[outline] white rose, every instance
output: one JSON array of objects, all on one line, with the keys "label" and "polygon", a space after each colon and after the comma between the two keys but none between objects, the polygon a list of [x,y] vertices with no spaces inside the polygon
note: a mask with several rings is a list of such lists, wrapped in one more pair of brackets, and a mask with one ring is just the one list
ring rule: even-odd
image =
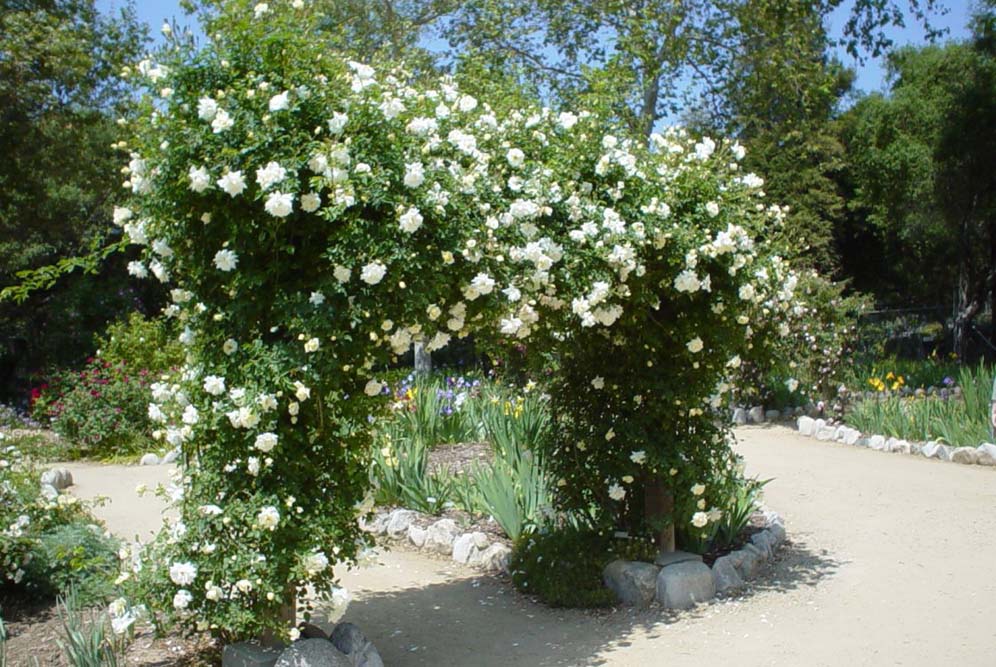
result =
[{"label": "white rose", "polygon": [[377,261],[366,264],[362,269],[360,276],[361,280],[371,285],[376,285],[381,281],[386,273],[386,266],[382,263]]}]

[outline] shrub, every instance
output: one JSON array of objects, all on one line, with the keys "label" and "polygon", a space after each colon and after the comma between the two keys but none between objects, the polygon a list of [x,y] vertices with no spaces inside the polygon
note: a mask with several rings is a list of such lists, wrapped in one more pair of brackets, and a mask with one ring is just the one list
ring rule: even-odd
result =
[{"label": "shrub", "polygon": [[40,471],[13,446],[0,446],[0,579],[0,586],[32,596],[53,596],[69,585],[78,585],[88,600],[95,601],[103,599],[108,593],[117,568],[116,542],[102,535],[90,510],[90,505],[70,495],[44,496],[39,485]]},{"label": "shrub", "polygon": [[54,431],[70,442],[79,455],[101,457],[135,453],[144,448],[152,435],[152,423],[149,417],[148,406],[152,399],[149,373],[143,369],[134,369],[121,362],[115,364],[101,359],[90,359],[84,370],[65,372],[51,380],[48,387],[35,404],[35,414],[49,420]]},{"label": "shrub", "polygon": [[184,350],[179,342],[175,322],[161,318],[148,318],[137,312],[108,326],[104,333],[96,338],[97,357],[113,366],[123,365],[128,368],[143,370],[152,377],[157,377],[161,374],[180,367],[184,360]]},{"label": "shrub", "polygon": [[602,584],[602,573],[606,565],[617,558],[653,562],[658,550],[652,541],[640,539],[616,539],[610,530],[597,530],[588,526],[567,524],[562,526],[525,534],[516,541],[510,562],[513,583],[521,592],[536,596],[546,604],[556,607],[578,607],[585,608],[610,606],[616,602],[614,594]]}]

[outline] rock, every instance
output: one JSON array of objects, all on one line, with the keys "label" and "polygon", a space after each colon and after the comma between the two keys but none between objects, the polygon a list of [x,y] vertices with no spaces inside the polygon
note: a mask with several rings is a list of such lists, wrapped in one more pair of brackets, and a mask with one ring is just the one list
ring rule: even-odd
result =
[{"label": "rock", "polygon": [[807,416],[800,416],[797,421],[797,427],[800,434],[807,436],[813,435],[813,431],[815,424],[815,420]]},{"label": "rock", "polygon": [[771,523],[765,531],[769,533],[772,546],[772,550],[777,549],[784,541],[786,537],[786,532],[783,523]]},{"label": "rock", "polygon": [[996,466],[996,445],[989,443],[983,443],[977,448],[978,458],[979,465]]},{"label": "rock", "polygon": [[861,447],[869,447],[870,445],[870,439],[868,438],[860,438],[855,444],[856,446]]},{"label": "rock", "polygon": [[861,438],[861,432],[856,429],[849,428],[844,438],[843,442],[848,445],[856,445]]},{"label": "rock", "polygon": [[729,555],[718,558],[712,566],[712,573],[714,582],[714,586],[717,593],[725,593],[737,591],[744,586],[744,582]]},{"label": "rock", "polygon": [[895,445],[898,441],[898,439],[894,437],[890,437],[886,439],[884,451],[890,452],[894,451],[893,449]]},{"label": "rock", "polygon": [[480,565],[489,570],[502,571],[500,572],[508,571],[511,554],[511,549],[505,545],[500,543],[493,543],[480,553]]},{"label": "rock", "polygon": [[845,434],[847,433],[847,427],[843,425],[838,425],[834,431],[833,440],[836,442],[843,442]]},{"label": "rock", "polygon": [[58,491],[73,485],[73,479],[71,473],[65,468],[53,469],[44,471],[41,475],[40,481],[42,485],[50,485]]},{"label": "rock", "polygon": [[408,537],[410,542],[416,547],[421,548],[424,546],[427,538],[427,530],[416,525],[413,524],[408,527]]},{"label": "rock", "polygon": [[975,448],[969,447],[960,447],[952,449],[951,453],[951,461],[956,463],[968,465],[973,465],[977,463],[979,455]]},{"label": "rock", "polygon": [[372,519],[368,520],[364,517],[361,517],[359,523],[361,529],[365,532],[376,534],[382,534],[386,531],[387,523],[389,519],[389,514],[378,514]]},{"label": "rock", "polygon": [[766,531],[760,531],[752,535],[749,542],[760,551],[765,559],[769,559],[773,553],[773,548],[770,539],[770,534]]},{"label": "rock", "polygon": [[488,537],[484,532],[476,531],[472,533],[474,541],[474,546],[483,551],[485,549],[489,546],[490,543]]},{"label": "rock", "polygon": [[453,542],[451,556],[454,561],[463,564],[468,564],[471,558],[478,555],[478,550],[474,542],[474,536],[470,533],[466,533],[457,537]]},{"label": "rock", "polygon": [[673,564],[685,562],[702,562],[702,558],[700,555],[681,551],[675,551],[671,552],[660,552],[655,559],[654,564],[659,567],[666,567]]},{"label": "rock", "polygon": [[295,642],[281,652],[273,667],[350,667],[356,665],[330,641],[318,638],[313,638]]},{"label": "rock", "polygon": [[711,569],[702,562],[688,561],[669,565],[661,569],[656,581],[656,593],[657,601],[667,609],[685,609],[693,606],[698,603],[707,601],[715,596],[716,589]]},{"label": "rock", "polygon": [[442,519],[428,526],[425,547],[429,549],[445,555],[452,555],[454,541],[460,532],[456,523],[451,519]]},{"label": "rock", "polygon": [[53,501],[57,499],[59,495],[59,492],[53,485],[44,483],[40,485],[40,493],[46,500]]},{"label": "rock", "polygon": [[222,667],[274,667],[282,653],[282,649],[263,647],[255,643],[243,642],[229,644],[224,647],[222,657]]},{"label": "rock", "polygon": [[872,435],[869,439],[868,447],[874,450],[881,451],[885,449],[886,445],[886,441],[883,435]]},{"label": "rock", "polygon": [[944,461],[951,461],[951,448],[945,445],[935,442],[929,442],[923,447],[922,451],[923,455],[928,458],[933,458]]},{"label": "rock", "polygon": [[298,628],[301,634],[300,637],[303,639],[311,639],[315,638],[320,639],[328,639],[328,636],[324,630],[310,623],[305,622],[300,624]]},{"label": "rock", "polygon": [[748,422],[758,424],[764,422],[765,414],[763,406],[753,406],[748,412]]},{"label": "rock", "polygon": [[827,425],[826,421],[821,418],[819,419],[815,419],[813,424],[812,435],[815,436],[818,431]]},{"label": "rock", "polygon": [[764,414],[765,419],[768,421],[773,421],[777,420],[781,418],[781,412],[778,410],[771,409],[773,410],[767,410]]},{"label": "rock", "polygon": [[815,432],[815,436],[817,440],[824,441],[829,441],[833,439],[836,432],[836,429],[832,426],[825,425],[818,428]]},{"label": "rock", "polygon": [[407,535],[408,529],[417,516],[417,513],[411,510],[402,509],[398,509],[391,512],[388,516],[385,528],[387,536],[396,539],[402,538]]},{"label": "rock", "polygon": [[348,664],[354,667],[383,667],[383,662],[376,648],[362,633],[357,626],[350,623],[340,623],[332,631],[329,640],[333,646],[347,656]]},{"label": "rock", "polygon": [[753,578],[756,574],[763,562],[761,555],[753,545],[746,545],[745,548],[739,550],[730,555],[736,554],[734,561],[736,567],[741,576],[745,581]]},{"label": "rock", "polygon": [[160,464],[160,458],[156,454],[152,453],[147,453],[141,457],[140,461],[140,465],[145,466],[152,466]]},{"label": "rock", "polygon": [[734,424],[739,425],[744,425],[748,423],[748,418],[747,411],[743,408],[734,408],[732,419]]},{"label": "rock", "polygon": [[912,447],[911,443],[905,440],[896,440],[889,446],[889,451],[894,453],[909,454],[912,452]]},{"label": "rock", "polygon": [[619,560],[614,560],[603,569],[603,582],[616,596],[624,605],[642,608],[646,608],[653,602],[657,589],[657,582],[660,568],[650,563]]},{"label": "rock", "polygon": [[171,464],[175,463],[178,459],[180,455],[180,449],[173,449],[165,454],[162,460],[162,464]]}]

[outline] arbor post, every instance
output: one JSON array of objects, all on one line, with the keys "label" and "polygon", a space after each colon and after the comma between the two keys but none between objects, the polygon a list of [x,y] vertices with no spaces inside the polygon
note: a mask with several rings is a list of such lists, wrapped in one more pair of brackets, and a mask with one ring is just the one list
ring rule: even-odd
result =
[{"label": "arbor post", "polygon": [[645,493],[645,515],[648,525],[661,528],[656,536],[656,542],[662,554],[676,551],[675,540],[675,533],[673,516],[674,510],[674,495],[665,485],[663,479],[655,478],[648,481]]}]

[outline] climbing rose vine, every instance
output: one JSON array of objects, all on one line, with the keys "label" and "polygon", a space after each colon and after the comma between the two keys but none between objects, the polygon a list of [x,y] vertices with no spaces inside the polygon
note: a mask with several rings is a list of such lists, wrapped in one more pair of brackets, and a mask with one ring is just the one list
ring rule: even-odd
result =
[{"label": "climbing rose vine", "polygon": [[779,259],[765,253],[757,242],[783,212],[761,200],[759,178],[739,173],[740,147],[674,130],[652,136],[649,145],[626,138],[613,124],[591,113],[504,107],[504,101],[478,99],[447,78],[418,83],[401,68],[376,69],[328,51],[305,3],[272,2],[263,13],[244,2],[231,2],[206,27],[211,40],[201,49],[176,42],[135,68],[148,90],[128,144],[127,191],[113,217],[142,255],[128,266],[133,277],[165,282],[173,300],[166,313],[180,321],[188,363],[179,373],[155,383],[149,413],[164,440],[182,451],[182,475],[166,490],[180,515],[152,543],[131,548],[122,578],[161,617],[238,639],[267,630],[288,634],[280,607],[305,588],[326,597],[334,591],[333,563],[355,564],[366,544],[356,519],[371,509],[368,476],[371,421],[385,404],[382,371],[419,340],[431,352],[475,331],[482,339],[513,341],[560,358],[554,381],[572,392],[555,404],[566,437],[559,440],[557,473],[566,496],[625,516],[638,481],[667,466],[688,467],[723,443],[710,412],[722,404],[726,376],[744,350],[791,302],[794,279]]}]

